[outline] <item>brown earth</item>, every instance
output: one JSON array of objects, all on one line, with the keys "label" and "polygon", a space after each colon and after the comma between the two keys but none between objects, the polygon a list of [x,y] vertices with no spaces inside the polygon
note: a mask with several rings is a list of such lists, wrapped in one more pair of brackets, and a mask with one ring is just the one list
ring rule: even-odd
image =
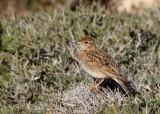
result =
[{"label": "brown earth", "polygon": [[133,14],[135,14],[142,10],[142,9],[147,8],[154,7],[160,5],[160,0],[70,0],[70,8],[73,10],[75,10],[77,6],[81,5],[79,4],[86,5],[90,5],[94,2],[98,2],[106,8],[110,10],[113,10],[119,12],[125,12]]}]

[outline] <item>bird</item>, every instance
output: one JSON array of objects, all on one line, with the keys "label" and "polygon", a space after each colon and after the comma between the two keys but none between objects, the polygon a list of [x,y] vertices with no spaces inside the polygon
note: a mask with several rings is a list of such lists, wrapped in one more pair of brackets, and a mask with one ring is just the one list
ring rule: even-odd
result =
[{"label": "bird", "polygon": [[[128,82],[127,78],[122,75],[117,67],[115,62],[112,56],[97,48],[96,45],[96,44],[93,38],[89,36],[83,36],[77,43],[78,46],[77,47],[76,55],[79,63],[81,65],[85,72],[86,72],[96,79],[92,85],[91,88],[91,90],[97,89],[100,85],[105,80],[111,79],[115,81],[122,87],[125,92],[125,93],[129,95],[130,92],[129,91],[126,85],[127,85],[129,81]],[[100,80],[98,83],[97,80]]]}]

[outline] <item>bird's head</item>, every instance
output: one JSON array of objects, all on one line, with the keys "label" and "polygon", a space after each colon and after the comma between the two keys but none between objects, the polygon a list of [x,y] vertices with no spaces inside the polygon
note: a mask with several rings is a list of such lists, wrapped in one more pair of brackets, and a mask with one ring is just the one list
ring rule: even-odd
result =
[{"label": "bird's head", "polygon": [[86,50],[95,50],[96,48],[95,42],[91,37],[85,36],[86,37],[82,37],[78,43],[78,46],[79,50],[83,50],[81,51]]}]

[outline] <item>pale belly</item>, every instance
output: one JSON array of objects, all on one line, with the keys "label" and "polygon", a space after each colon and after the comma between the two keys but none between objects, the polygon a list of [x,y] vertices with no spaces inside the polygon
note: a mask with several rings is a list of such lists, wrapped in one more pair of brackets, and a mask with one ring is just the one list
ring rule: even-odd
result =
[{"label": "pale belly", "polygon": [[94,69],[94,70],[90,68],[85,65],[82,65],[83,69],[92,76],[96,78],[106,78],[106,75],[100,72],[96,69]]}]

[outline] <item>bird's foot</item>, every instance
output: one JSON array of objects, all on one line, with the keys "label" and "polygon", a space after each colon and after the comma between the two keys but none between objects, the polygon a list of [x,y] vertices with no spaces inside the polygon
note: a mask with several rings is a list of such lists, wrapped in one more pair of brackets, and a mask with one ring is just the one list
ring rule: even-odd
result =
[{"label": "bird's foot", "polygon": [[89,88],[90,91],[98,91],[101,87],[97,84],[93,83],[95,84],[92,84]]},{"label": "bird's foot", "polygon": [[89,91],[99,91],[101,89],[100,85],[104,80],[103,78],[101,81],[97,83],[97,80],[93,83],[92,84],[89,89],[91,90]]}]

